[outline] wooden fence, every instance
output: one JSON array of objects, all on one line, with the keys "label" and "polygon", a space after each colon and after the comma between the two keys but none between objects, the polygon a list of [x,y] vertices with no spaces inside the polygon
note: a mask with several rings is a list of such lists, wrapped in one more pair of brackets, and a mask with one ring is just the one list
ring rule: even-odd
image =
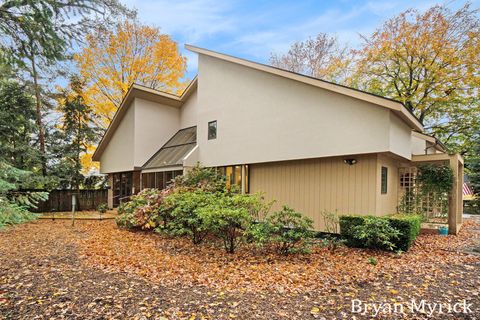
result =
[{"label": "wooden fence", "polygon": [[[49,197],[47,201],[41,202],[37,205],[37,209],[30,210],[36,212],[53,212],[72,211],[72,194],[76,194],[76,191],[70,190],[54,190],[49,192]],[[77,196],[77,210],[96,210],[99,204],[107,203],[108,195],[108,189],[100,189],[98,190],[80,190],[80,195]]]}]

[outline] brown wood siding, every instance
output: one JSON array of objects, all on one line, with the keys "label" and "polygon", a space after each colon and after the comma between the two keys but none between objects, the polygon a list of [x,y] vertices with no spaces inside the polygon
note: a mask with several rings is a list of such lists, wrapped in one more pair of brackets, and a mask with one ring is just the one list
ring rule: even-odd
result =
[{"label": "brown wood siding", "polygon": [[[317,230],[322,230],[324,224],[321,212],[325,210],[330,211],[337,210],[339,214],[376,214],[376,199],[377,155],[361,155],[349,157],[338,157],[255,164],[250,166],[250,193],[265,192],[267,200],[277,200],[272,210],[278,210],[284,203],[298,211],[303,213],[313,219]],[[355,158],[358,162],[354,165],[348,165],[344,163],[344,158]]]}]

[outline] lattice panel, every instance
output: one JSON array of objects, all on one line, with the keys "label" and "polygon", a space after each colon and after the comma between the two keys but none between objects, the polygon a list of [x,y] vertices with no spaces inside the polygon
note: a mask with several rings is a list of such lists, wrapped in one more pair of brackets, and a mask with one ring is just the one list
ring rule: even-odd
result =
[{"label": "lattice panel", "polygon": [[415,167],[404,167],[399,169],[399,185],[400,183],[398,194],[398,211],[401,213],[416,213],[421,214],[430,222],[445,222],[448,218],[448,193],[438,193],[432,192],[425,194],[422,192],[421,187],[417,181],[418,169]]}]

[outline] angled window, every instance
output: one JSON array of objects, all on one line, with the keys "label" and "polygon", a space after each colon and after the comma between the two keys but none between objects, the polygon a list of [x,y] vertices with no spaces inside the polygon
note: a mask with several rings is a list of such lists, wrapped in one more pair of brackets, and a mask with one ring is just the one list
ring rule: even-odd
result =
[{"label": "angled window", "polygon": [[212,140],[217,138],[217,122],[216,120],[214,121],[210,121],[208,124],[208,140]]},{"label": "angled window", "polygon": [[381,169],[381,194],[387,194],[388,176],[388,168],[382,166]]}]

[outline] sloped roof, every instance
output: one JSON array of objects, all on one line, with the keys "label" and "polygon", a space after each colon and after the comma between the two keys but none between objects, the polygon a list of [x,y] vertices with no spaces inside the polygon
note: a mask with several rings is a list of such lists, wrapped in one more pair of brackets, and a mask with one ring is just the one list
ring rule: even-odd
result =
[{"label": "sloped roof", "polygon": [[186,44],[185,47],[187,50],[229,62],[237,64],[257,70],[265,72],[278,76],[297,81],[324,89],[371,103],[391,110],[409,125],[412,129],[423,132],[423,126],[419,120],[400,102],[367,92],[337,84],[316,78],[297,73],[263,64],[220,53]]},{"label": "sloped roof", "polygon": [[181,96],[153,89],[137,84],[132,84],[127,92],[107,129],[104,134],[92,157],[92,161],[99,161],[102,154],[119,125],[132,101],[136,98],[139,98],[179,108],[181,107],[191,94],[197,87],[197,77],[195,77],[189,84],[182,94]]},{"label": "sloped roof", "polygon": [[179,165],[183,165],[182,161],[185,157],[196,145],[196,126],[183,129],[180,130],[146,162],[142,169],[148,169],[165,167]]}]

